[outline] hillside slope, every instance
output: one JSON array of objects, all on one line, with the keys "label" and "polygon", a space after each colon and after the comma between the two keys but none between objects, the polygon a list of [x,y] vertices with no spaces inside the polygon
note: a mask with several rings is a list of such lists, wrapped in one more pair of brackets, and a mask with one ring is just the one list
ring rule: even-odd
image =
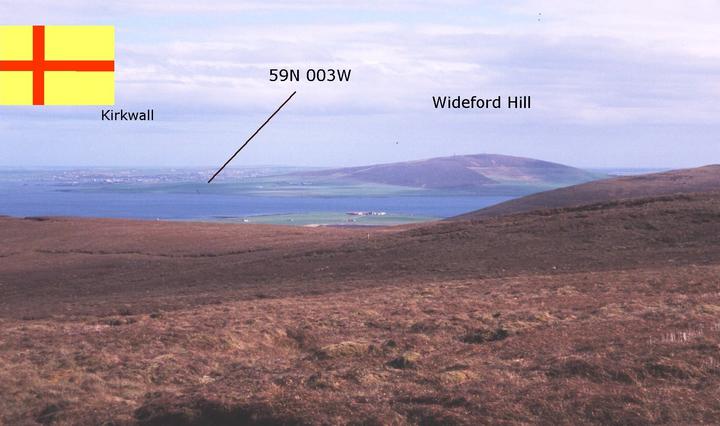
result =
[{"label": "hillside slope", "polygon": [[346,179],[364,182],[434,189],[473,189],[502,184],[529,185],[547,185],[556,186],[573,184],[598,179],[599,175],[579,169],[555,163],[526,158],[487,154],[479,154],[436,158],[414,161],[297,173],[296,175],[308,177],[325,177],[337,179]]},{"label": "hillside slope", "polygon": [[197,224],[108,220],[50,219],[41,221],[0,218],[0,240],[7,242],[0,250],[0,281],[3,291],[0,316],[37,317],[61,314],[110,314],[120,306],[131,303],[134,311],[149,312],[155,309],[175,309],[224,299],[278,297],[288,295],[329,293],[389,283],[505,276],[530,273],[559,273],[632,267],[720,261],[720,192],[617,201],[576,207],[486,218],[478,222],[453,221],[379,229],[289,228],[280,226]]},{"label": "hillside slope", "polygon": [[651,197],[463,221],[380,229],[308,229],[273,226],[151,222],[57,218],[0,218],[0,424],[116,424],[139,425],[335,424],[460,425],[491,424],[713,424],[720,414],[714,391],[720,384],[718,365],[720,298],[720,192]]},{"label": "hillside slope", "polygon": [[600,180],[545,192],[534,194],[449,219],[452,220],[469,220],[486,217],[527,212],[540,209],[559,208],[577,206],[587,204],[642,197],[649,197],[678,194],[713,191],[720,191],[720,165],[709,165],[709,166],[636,176],[623,177]]}]

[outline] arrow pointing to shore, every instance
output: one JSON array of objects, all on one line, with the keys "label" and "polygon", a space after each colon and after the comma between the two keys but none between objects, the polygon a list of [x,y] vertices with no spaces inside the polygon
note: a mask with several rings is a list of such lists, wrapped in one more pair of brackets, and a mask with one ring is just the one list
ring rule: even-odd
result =
[{"label": "arrow pointing to shore", "polygon": [[268,118],[245,142],[215,173],[208,181],[208,184],[212,182],[215,178],[240,152],[272,119],[294,96],[298,92],[294,91]]}]

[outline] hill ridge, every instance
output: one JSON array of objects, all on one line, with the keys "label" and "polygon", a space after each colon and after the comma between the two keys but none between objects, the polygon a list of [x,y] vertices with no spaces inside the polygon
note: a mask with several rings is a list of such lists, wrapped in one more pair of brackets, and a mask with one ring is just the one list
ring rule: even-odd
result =
[{"label": "hill ridge", "polygon": [[327,177],[337,179],[345,179],[365,182],[431,189],[477,189],[500,185],[519,185],[556,187],[590,181],[599,178],[600,175],[562,164],[536,159],[496,154],[468,154],[407,161],[293,173],[292,175],[313,178]]},{"label": "hill ridge", "polygon": [[508,201],[489,207],[454,217],[447,220],[464,220],[485,217],[529,212],[535,210],[565,208],[614,201],[681,194],[700,193],[720,191],[720,165],[714,164],[695,168],[683,169],[633,176],[624,176],[595,181],[539,193]]}]

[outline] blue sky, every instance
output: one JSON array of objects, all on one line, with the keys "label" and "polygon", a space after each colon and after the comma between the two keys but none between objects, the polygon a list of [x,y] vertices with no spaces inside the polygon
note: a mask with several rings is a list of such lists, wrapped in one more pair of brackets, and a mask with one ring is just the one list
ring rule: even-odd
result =
[{"label": "blue sky", "polygon": [[[299,94],[233,163],[239,165],[343,166],[472,153],[496,153],[532,157],[584,167],[687,167],[720,162],[720,26],[720,3],[714,0],[695,0],[691,9],[674,0],[581,2],[565,0],[451,1],[392,0],[356,2],[334,0],[298,1],[157,1],[119,0],[108,3],[80,0],[19,2],[0,0],[0,24],[111,24],[116,27],[117,107],[132,110],[155,109],[155,123],[101,123],[99,107],[57,108],[0,108],[0,166],[212,166],[221,164],[294,89]],[[433,109],[432,96],[483,96],[532,95],[534,108],[529,111],[440,111]],[[340,67],[354,70],[350,84],[268,83],[268,68]]]}]

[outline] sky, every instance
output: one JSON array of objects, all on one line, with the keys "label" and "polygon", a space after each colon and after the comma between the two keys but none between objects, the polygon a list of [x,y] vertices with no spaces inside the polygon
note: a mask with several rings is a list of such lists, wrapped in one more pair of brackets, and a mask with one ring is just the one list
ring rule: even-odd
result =
[{"label": "sky", "polygon": [[[232,165],[349,166],[464,154],[491,153],[530,157],[582,167],[681,168],[720,162],[720,1],[694,0],[691,8],[676,0],[608,0],[601,2],[558,0],[423,1],[417,0],[348,1],[120,0],[101,2],[86,0],[0,0],[0,25],[115,25],[116,37],[116,110],[156,110],[154,123],[100,121],[102,107],[0,107],[0,165],[8,167],[53,166],[157,167],[220,166],[294,90],[298,94],[236,159]],[[479,111],[435,110],[432,96],[532,96],[532,110]],[[269,82],[269,68],[352,68],[350,83]]]}]

